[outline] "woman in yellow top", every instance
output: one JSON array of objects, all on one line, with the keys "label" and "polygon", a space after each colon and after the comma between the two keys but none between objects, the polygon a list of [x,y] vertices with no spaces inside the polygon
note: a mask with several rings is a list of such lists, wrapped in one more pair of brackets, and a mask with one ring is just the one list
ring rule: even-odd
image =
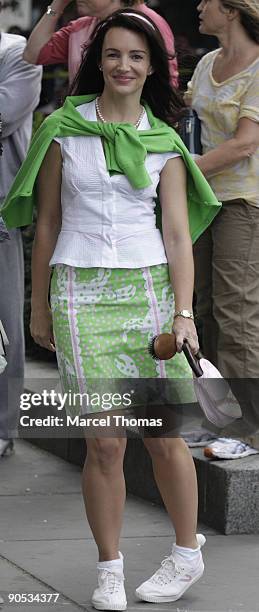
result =
[{"label": "woman in yellow top", "polygon": [[201,119],[203,155],[196,161],[209,182],[218,199],[223,202],[222,210],[212,224],[195,245],[197,312],[202,324],[204,353],[220,370],[225,377],[233,378],[233,389],[237,394],[243,408],[242,432],[253,433],[258,427],[258,404],[255,379],[259,378],[259,158],[259,0],[202,0],[198,6],[201,33],[215,35],[219,40],[220,48],[209,53],[199,62],[188,88],[186,97]]}]

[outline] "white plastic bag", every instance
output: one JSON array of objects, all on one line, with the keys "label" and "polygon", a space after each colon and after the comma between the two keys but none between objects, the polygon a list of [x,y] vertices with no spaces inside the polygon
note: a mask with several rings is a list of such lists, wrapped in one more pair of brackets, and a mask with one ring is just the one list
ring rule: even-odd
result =
[{"label": "white plastic bag", "polygon": [[1,354],[0,357],[0,376],[3,373],[7,365],[7,360],[6,362],[5,356],[4,358]]},{"label": "white plastic bag", "polygon": [[184,353],[193,371],[195,393],[200,406],[208,420],[214,425],[219,428],[223,428],[242,416],[242,412],[238,403],[232,392],[228,383],[222,376],[215,366],[209,361],[202,357],[192,355],[187,344],[184,342],[183,349]]},{"label": "white plastic bag", "polygon": [[5,346],[7,346],[9,343],[8,339],[2,324],[0,320],[0,374],[2,374],[5,369],[7,364]]}]

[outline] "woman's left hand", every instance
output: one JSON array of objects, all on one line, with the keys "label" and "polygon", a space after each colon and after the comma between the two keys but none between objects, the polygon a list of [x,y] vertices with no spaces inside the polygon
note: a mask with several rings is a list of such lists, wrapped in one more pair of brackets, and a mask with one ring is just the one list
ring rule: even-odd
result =
[{"label": "woman's left hand", "polygon": [[196,328],[193,320],[188,318],[180,317],[182,316],[178,316],[174,319],[173,326],[173,331],[176,337],[176,341],[177,351],[181,352],[184,340],[187,340],[189,346],[192,353],[195,354],[199,351],[199,343]]}]

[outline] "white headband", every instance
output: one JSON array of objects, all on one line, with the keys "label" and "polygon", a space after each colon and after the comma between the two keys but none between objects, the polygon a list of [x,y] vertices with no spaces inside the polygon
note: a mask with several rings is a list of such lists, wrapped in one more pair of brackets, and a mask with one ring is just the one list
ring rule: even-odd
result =
[{"label": "white headband", "polygon": [[[124,12],[120,14],[123,16],[123,15],[136,17],[136,18],[140,19],[150,26],[154,31],[156,31],[156,27],[145,17],[139,14],[131,12]],[[100,23],[100,28],[102,28],[104,27],[114,19],[114,15],[112,13],[108,18]],[[117,11],[115,17],[119,16],[121,15],[117,13]]]},{"label": "white headband", "polygon": [[124,12],[123,15],[136,17],[136,18],[140,19],[150,26],[153,30],[155,30],[155,26],[147,19],[144,16],[137,13],[128,12]]}]

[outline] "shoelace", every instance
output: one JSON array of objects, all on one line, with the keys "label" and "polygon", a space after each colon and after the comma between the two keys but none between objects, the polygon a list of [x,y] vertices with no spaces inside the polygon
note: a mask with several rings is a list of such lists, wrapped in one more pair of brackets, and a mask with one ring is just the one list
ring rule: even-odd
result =
[{"label": "shoelace", "polygon": [[102,581],[104,581],[102,585],[103,590],[104,594],[108,594],[110,595],[115,594],[119,592],[121,585],[122,580],[123,582],[123,577],[122,575],[115,572],[109,571],[108,569],[102,571]]},{"label": "shoelace", "polygon": [[169,583],[182,572],[182,569],[176,566],[172,556],[167,556],[162,562],[160,567],[152,577],[151,580],[153,582],[161,585],[165,585]]}]

